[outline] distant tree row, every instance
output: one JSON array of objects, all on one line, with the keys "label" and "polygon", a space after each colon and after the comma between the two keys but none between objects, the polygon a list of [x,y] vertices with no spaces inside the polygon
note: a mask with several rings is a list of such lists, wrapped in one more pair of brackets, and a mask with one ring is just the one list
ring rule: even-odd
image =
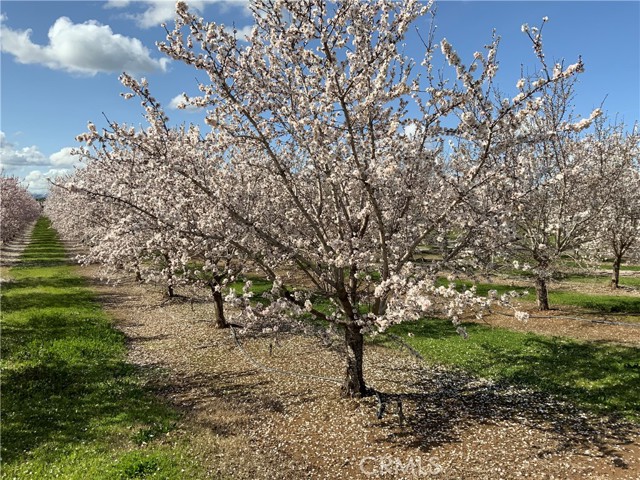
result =
[{"label": "distant tree row", "polygon": [[40,205],[20,182],[19,178],[11,177],[7,177],[3,175],[0,178],[0,239],[3,244],[16,238],[27,226],[31,224],[40,216],[42,209]]},{"label": "distant tree row", "polygon": [[[429,11],[429,5],[416,1],[254,1],[255,27],[245,43],[222,25],[204,21],[178,1],[175,26],[159,49],[209,76],[198,97],[184,98],[184,104],[202,109],[208,132],[193,125],[172,127],[160,103],[153,97],[146,81],[123,75],[120,80],[130,90],[123,96],[141,101],[147,124],[143,129],[114,122],[101,132],[92,124],[78,139],[87,145],[77,150],[86,167],[53,186],[45,209],[63,234],[75,236],[88,247],[87,260],[131,271],[140,279],[164,282],[170,295],[175,286],[186,283],[209,287],[215,301],[217,326],[229,325],[224,305],[233,305],[244,328],[273,328],[309,319],[343,330],[346,367],[343,391],[350,396],[371,394],[363,375],[363,335],[427,315],[447,316],[464,335],[459,319],[470,312],[480,317],[492,303],[508,303],[509,297],[483,297],[436,282],[439,275],[465,273],[508,265],[528,266],[534,274],[540,309],[548,309],[547,282],[567,255],[615,255],[617,266],[638,239],[638,135],[620,126],[608,126],[599,109],[582,119],[575,117],[570,106],[576,76],[583,71],[582,63],[548,65],[539,28],[522,27],[532,42],[539,66],[537,74],[520,80],[512,99],[498,89],[498,36],[465,64],[446,39],[424,38],[424,57],[408,58],[402,45],[411,26]],[[257,273],[274,283],[262,302],[253,301],[250,281],[240,293],[229,284]],[[434,58],[441,54],[449,69],[438,70]],[[437,252],[432,261],[424,261],[424,249]]]}]

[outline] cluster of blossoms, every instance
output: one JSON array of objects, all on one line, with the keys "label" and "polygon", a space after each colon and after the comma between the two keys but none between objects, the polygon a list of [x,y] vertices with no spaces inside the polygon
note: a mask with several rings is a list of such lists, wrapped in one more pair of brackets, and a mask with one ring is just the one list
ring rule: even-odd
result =
[{"label": "cluster of blossoms", "polygon": [[4,243],[12,240],[39,217],[41,213],[41,206],[26,189],[20,183],[19,178],[0,176],[0,241]]},{"label": "cluster of blossoms", "polygon": [[[441,270],[461,272],[494,258],[506,239],[520,245],[545,245],[545,239],[521,223],[537,194],[562,182],[552,165],[564,165],[549,146],[561,146],[576,177],[592,167],[568,145],[580,144],[579,135],[598,115],[577,123],[568,118],[552,118],[557,106],[569,102],[571,81],[582,69],[572,67],[556,75],[546,71],[539,32],[531,35],[543,69],[539,77],[522,80],[517,96],[506,100],[495,95],[497,37],[467,65],[445,39],[439,48],[454,72],[451,81],[433,70],[436,45],[429,37],[422,60],[409,59],[400,47],[412,23],[424,15],[429,6],[416,0],[400,2],[257,0],[252,4],[255,26],[244,42],[223,26],[197,17],[183,1],[177,4],[175,25],[159,48],[170,57],[195,68],[209,79],[200,86],[201,96],[184,98],[185,105],[204,109],[208,133],[193,126],[173,127],[146,83],[124,74],[121,80],[129,90],[123,97],[140,99],[149,126],[143,129],[112,123],[101,133],[92,125],[78,138],[87,145],[78,151],[88,166],[54,190],[48,209],[59,223],[73,214],[74,202],[85,202],[83,239],[91,248],[91,257],[113,266],[130,269],[143,277],[209,285],[221,315],[224,300],[240,308],[243,327],[277,330],[281,325],[313,317],[344,331],[346,368],[344,392],[353,396],[371,393],[363,378],[363,334],[427,315],[448,316],[458,328],[464,314],[479,316],[488,308],[509,298],[479,298],[473,289],[463,291],[436,283]],[[255,273],[271,281],[273,288],[256,303],[248,282],[241,293],[229,283]],[[439,261],[422,262],[419,250],[426,244],[438,249]],[[520,259],[527,250],[505,251]],[[531,264],[543,269],[535,250]]]}]

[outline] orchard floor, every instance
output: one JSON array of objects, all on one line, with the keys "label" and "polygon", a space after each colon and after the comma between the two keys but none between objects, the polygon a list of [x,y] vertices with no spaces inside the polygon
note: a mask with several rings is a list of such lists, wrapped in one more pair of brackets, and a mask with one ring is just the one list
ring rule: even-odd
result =
[{"label": "orchard floor", "polygon": [[19,236],[10,242],[6,243],[0,243],[0,270],[14,265],[19,262],[22,252],[29,243],[31,239],[31,235],[34,225],[31,225],[23,231]]},{"label": "orchard floor", "polygon": [[[600,314],[586,314],[582,311],[565,307],[552,310],[544,313],[537,311],[534,305],[525,305],[524,310],[528,311],[531,316],[526,322],[520,321],[510,316],[498,314],[490,315],[477,323],[500,327],[522,332],[532,332],[544,335],[569,337],[580,340],[618,344],[626,346],[640,346],[640,322],[634,322],[622,321],[614,315],[604,316]],[[476,321],[472,318],[468,318],[464,321]]]},{"label": "orchard floor", "polygon": [[[213,328],[211,306],[203,299],[165,301],[160,290],[125,279],[116,285],[99,280],[96,266],[79,268],[80,273],[89,279],[107,309],[129,340],[129,360],[138,365],[156,391],[184,413],[178,429],[167,434],[188,437],[196,455],[209,466],[210,478],[257,479],[437,478],[448,479],[526,478],[531,479],[640,479],[640,426],[588,414],[547,395],[466,376],[443,369],[428,367],[406,352],[368,345],[365,351],[365,378],[376,389],[389,393],[402,393],[405,421],[401,426],[395,403],[390,404],[381,421],[376,418],[376,398],[357,400],[339,398],[339,384],[343,370],[340,354],[314,337],[280,334],[277,343],[271,336],[242,339],[243,350],[237,346],[229,332]],[[612,341],[638,334],[639,328],[575,322],[563,334],[599,341]],[[547,331],[536,322],[529,321],[528,329]],[[264,370],[264,366],[306,376]]]}]

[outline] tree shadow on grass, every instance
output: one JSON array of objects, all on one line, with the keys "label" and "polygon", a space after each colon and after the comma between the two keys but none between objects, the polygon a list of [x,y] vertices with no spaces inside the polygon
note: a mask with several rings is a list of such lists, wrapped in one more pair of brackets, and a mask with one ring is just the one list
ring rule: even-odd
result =
[{"label": "tree shadow on grass", "polygon": [[59,257],[55,256],[45,257],[38,256],[40,257],[33,257],[32,259],[28,257],[21,257],[20,264],[19,268],[38,268],[60,266],[69,265],[74,264],[67,259],[67,258],[63,256]]},{"label": "tree shadow on grass", "polygon": [[640,314],[640,298],[619,296],[617,297],[596,298],[583,302],[582,306],[586,309],[595,311],[599,313],[615,313]]},{"label": "tree shadow on grass", "polygon": [[86,283],[82,278],[76,277],[53,278],[33,277],[28,277],[16,280],[12,280],[2,285],[2,290],[3,294],[7,294],[13,290],[20,289],[51,288],[69,289],[70,288],[84,287]]},{"label": "tree shadow on grass", "polygon": [[607,345],[590,342],[576,342],[557,337],[529,336],[523,341],[527,350],[518,351],[503,349],[491,344],[482,344],[483,349],[488,353],[490,361],[507,366],[500,372],[500,380],[510,384],[523,385],[560,395],[574,401],[595,412],[619,414],[640,419],[640,365],[640,352],[638,348]]},{"label": "tree shadow on grass", "polygon": [[2,462],[10,463],[23,457],[30,451],[44,444],[54,456],[56,448],[63,448],[70,444],[90,441],[113,433],[113,426],[125,428],[137,425],[161,424],[173,415],[170,410],[154,400],[140,385],[136,375],[136,369],[122,360],[121,345],[113,344],[100,333],[102,329],[84,328],[74,320],[66,322],[61,317],[49,316],[25,324],[24,328],[16,327],[3,331],[3,349],[6,341],[13,347],[2,357],[13,363],[11,368],[5,368],[2,377],[3,407],[2,438]]},{"label": "tree shadow on grass", "polygon": [[[137,437],[153,436],[154,431],[165,432],[179,415],[152,396],[150,391],[140,383],[140,371],[125,362],[123,334],[113,329],[95,301],[91,291],[80,288],[85,284],[81,278],[70,276],[68,269],[30,270],[23,262],[15,273],[16,279],[3,286],[2,311],[2,352],[3,368],[1,380],[2,392],[2,460],[6,466],[21,461],[41,447],[39,458],[50,456],[52,462],[59,461],[60,452],[72,446],[96,440],[105,445],[119,438],[135,442]],[[42,261],[43,266],[52,267],[52,261]]]},{"label": "tree shadow on grass", "polygon": [[68,289],[53,293],[28,291],[22,292],[14,288],[11,295],[3,297],[2,304],[3,313],[7,314],[19,311],[24,311],[30,309],[40,309],[45,308],[50,309],[63,308],[61,309],[90,310],[98,308],[94,301],[94,297],[89,291],[82,289],[78,289],[71,291]]},{"label": "tree shadow on grass", "polygon": [[472,324],[465,325],[469,334],[469,340],[461,339],[446,321],[439,320],[432,321],[427,320],[397,330],[401,333],[414,332],[417,349],[436,362],[440,361],[457,366],[467,372],[483,375],[508,384],[542,391],[550,394],[559,395],[596,413],[619,414],[640,421],[640,352],[640,348],[601,342],[578,341],[568,338],[546,336]]},{"label": "tree shadow on grass", "polygon": [[638,349],[569,341],[553,337],[529,336],[524,342],[528,348],[517,351],[486,342],[482,346],[489,355],[480,361],[503,366],[496,381],[485,380],[458,369],[434,366],[416,369],[416,376],[420,379],[410,388],[417,393],[387,395],[390,415],[384,417],[383,423],[392,426],[396,423],[394,401],[401,400],[407,412],[406,425],[399,434],[409,446],[427,451],[442,444],[459,442],[464,431],[473,425],[512,422],[551,434],[559,441],[558,452],[574,448],[596,449],[613,460],[617,458],[611,446],[615,444],[629,444],[640,432],[640,425],[624,419],[623,415],[640,417],[640,370],[633,368],[640,360]]}]

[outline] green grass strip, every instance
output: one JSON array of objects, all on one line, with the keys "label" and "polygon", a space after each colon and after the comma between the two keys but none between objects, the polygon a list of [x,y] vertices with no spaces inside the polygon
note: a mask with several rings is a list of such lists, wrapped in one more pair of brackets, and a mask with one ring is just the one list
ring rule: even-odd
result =
[{"label": "green grass strip", "polygon": [[591,411],[598,413],[618,414],[640,423],[640,348],[627,347],[519,332],[472,323],[464,325],[470,336],[466,340],[456,333],[455,329],[448,320],[428,319],[416,323],[396,325],[389,332],[402,336],[413,347],[420,352],[428,363],[456,367],[476,375],[559,395]]},{"label": "green grass strip", "polygon": [[179,441],[170,443],[164,434],[174,428],[179,415],[143,388],[139,372],[126,361],[125,336],[112,327],[109,319],[81,278],[74,274],[74,267],[68,264],[63,246],[46,218],[41,218],[36,224],[31,241],[23,254],[21,263],[10,270],[11,281],[3,284],[1,301],[2,423],[2,478],[126,479],[131,478],[157,478],[166,479],[201,478],[198,465],[186,452],[186,446]]},{"label": "green grass strip", "polygon": [[[568,281],[570,282],[597,285],[604,287],[609,287],[611,280],[610,276],[596,275],[570,275],[563,278],[563,281]],[[619,286],[624,287],[636,288],[640,287],[640,277],[624,276],[624,275],[619,278]]]}]

